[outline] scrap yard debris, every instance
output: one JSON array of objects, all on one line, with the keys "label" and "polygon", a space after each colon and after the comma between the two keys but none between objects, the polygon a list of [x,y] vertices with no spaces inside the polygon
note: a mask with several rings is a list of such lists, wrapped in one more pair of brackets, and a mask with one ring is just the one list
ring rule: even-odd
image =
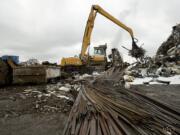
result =
[{"label": "scrap yard debris", "polygon": [[[162,44],[159,48],[157,52],[157,55],[166,55],[171,52],[174,47],[177,49],[180,47],[178,47],[180,44],[180,24],[177,24],[177,25],[173,27],[173,29],[172,33],[167,40],[167,41]],[[178,49],[177,51],[179,52]]]},{"label": "scrap yard debris", "polygon": [[159,48],[157,52],[155,57],[148,57],[146,56],[139,61],[138,61],[135,63],[134,63],[127,68],[125,70],[123,74],[124,74],[124,81],[127,82],[133,82],[129,84],[143,84],[143,83],[147,84],[151,83],[174,84],[179,84],[180,82],[180,76],[179,78],[180,72],[180,24],[179,24],[175,26],[174,25],[172,33],[167,40],[167,41],[162,44]]},{"label": "scrap yard debris", "polygon": [[[0,121],[2,128],[5,122],[17,117],[23,119],[24,115],[42,115],[53,115],[58,116],[63,114],[67,117],[69,115],[68,119],[64,120],[64,124],[62,124],[64,131],[62,129],[56,128],[60,134],[69,135],[82,135],[86,134],[95,135],[151,135],[180,135],[180,105],[179,107],[180,100],[178,86],[168,87],[169,89],[165,91],[163,85],[151,86],[151,84],[165,84],[165,86],[171,84],[180,84],[180,50],[179,41],[176,36],[180,35],[179,24],[173,28],[172,34],[168,40],[161,45],[155,57],[144,56],[144,50],[139,48],[132,51],[142,51],[143,56],[134,63],[131,64],[124,62],[117,48],[113,48],[110,56],[111,64],[110,68],[104,72],[94,72],[91,74],[75,74],[64,79],[59,80],[55,82],[51,81],[47,84],[34,85],[30,86],[17,86],[19,85],[1,88],[0,95],[0,117],[3,122]],[[18,66],[13,67],[14,75],[17,75],[19,83],[25,77],[24,81],[30,77],[32,77],[31,73],[33,73],[34,81],[41,81],[40,77],[47,79],[52,79],[48,71],[55,77],[56,75],[61,73],[57,65],[46,62],[42,65],[36,60],[30,60]],[[1,60],[2,69],[9,68],[8,64],[13,64],[6,61]],[[1,128],[0,126],[0,131],[8,132]],[[149,85],[142,90],[140,88]],[[174,88],[175,93],[171,92]],[[140,86],[136,84],[144,84]],[[165,96],[161,96],[163,92]]]},{"label": "scrap yard debris", "polygon": [[133,41],[132,48],[129,52],[129,53],[132,57],[139,58],[140,58],[140,59],[144,57],[145,53],[145,50],[141,47],[138,46],[135,41]]},{"label": "scrap yard debris", "polygon": [[[179,89],[180,83],[180,24],[174,26],[171,34],[167,40],[159,48],[155,56],[151,57],[145,55],[146,50],[140,46],[138,46],[132,29],[121,22],[103,9],[97,5],[93,5],[88,19],[84,34],[81,52],[79,57],[62,58],[60,65],[47,61],[41,62],[36,59],[30,59],[24,62],[19,63],[19,56],[7,55],[0,57],[0,84],[3,88],[0,88],[0,134],[13,134],[14,131],[24,135],[25,131],[31,134],[37,132],[33,129],[43,130],[40,134],[39,130],[37,135],[47,134],[70,135],[180,135],[180,93]],[[125,30],[130,34],[132,42],[132,49],[130,50],[125,47],[129,52],[130,56],[136,58],[136,62],[132,63],[124,62],[121,54],[117,48],[112,48],[112,54],[110,54],[108,59],[106,52],[107,44],[94,47],[94,55],[89,55],[91,34],[93,29],[95,19],[97,12]],[[49,129],[50,125],[56,127],[53,129]],[[30,124],[32,128],[29,130]]]},{"label": "scrap yard debris", "polygon": [[[76,97],[75,94],[77,95],[77,90],[80,86],[76,84],[77,85],[71,85],[67,83],[63,84],[64,83],[56,83],[58,84],[53,84],[33,86],[27,86],[3,88],[1,88],[0,97],[0,102],[4,103],[3,102],[4,99],[7,102],[6,107],[0,109],[0,117],[11,117],[15,116],[12,114],[21,115],[32,113],[53,113],[58,112],[67,113],[70,111],[71,107],[73,104]],[[14,103],[12,104],[17,104],[17,108],[9,108],[11,105],[13,101]]]},{"label": "scrap yard debris", "polygon": [[21,62],[20,65],[25,66],[38,65],[40,65],[40,62],[36,59],[32,58],[34,59],[30,59],[24,62]]},{"label": "scrap yard debris", "polygon": [[[131,65],[127,68],[123,68],[115,65],[110,69],[103,74],[93,80],[86,80],[82,86],[77,97],[75,102],[71,110],[67,124],[64,130],[64,135],[71,135],[75,134],[80,135],[88,134],[97,135],[141,135],[151,135],[149,134],[158,135],[176,135],[180,134],[180,113],[178,104],[174,104],[172,105],[168,102],[163,102],[156,99],[150,97],[138,91],[133,88],[126,89],[127,87],[126,82],[132,82],[139,78],[145,80],[150,79],[146,82],[142,83],[147,84],[154,82],[168,84],[175,78],[179,81],[180,79],[179,73],[180,69],[179,60],[180,55],[179,50],[179,43],[176,42],[176,40],[171,41],[171,45],[168,44],[169,40],[161,46],[157,53],[156,58],[163,54],[163,62],[161,63],[155,59],[149,57],[145,57],[133,65]],[[173,35],[170,36],[170,38],[180,35],[180,31],[177,31],[180,25],[176,25],[178,26],[173,27]],[[168,57],[174,59],[167,59],[167,56],[164,53],[170,54]],[[160,53],[161,48],[168,49],[162,51],[161,55]],[[167,77],[171,77],[169,82]],[[163,77],[166,77],[166,80],[163,80]],[[125,87],[121,84],[126,84]],[[180,82],[175,82],[179,84]]]},{"label": "scrap yard debris", "polygon": [[81,89],[77,98],[73,106],[70,114],[69,119],[64,131],[64,135],[70,135],[74,134],[81,135],[87,134],[98,135],[118,135],[122,134],[129,135],[147,135],[151,134],[158,135],[166,135],[170,132],[171,135],[178,135],[180,132],[179,125],[180,127],[180,113],[169,105],[157,101],[152,99],[133,89],[129,90],[122,87],[114,87],[112,84],[112,80],[106,80],[105,78],[96,80],[92,83],[87,82]]}]

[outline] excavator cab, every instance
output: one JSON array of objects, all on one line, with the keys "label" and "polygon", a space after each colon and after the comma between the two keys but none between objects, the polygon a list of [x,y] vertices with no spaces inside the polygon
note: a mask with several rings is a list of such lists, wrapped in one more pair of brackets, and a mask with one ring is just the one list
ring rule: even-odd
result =
[{"label": "excavator cab", "polygon": [[94,55],[106,56],[106,54],[107,44],[103,45],[99,45],[98,47],[94,47]]},{"label": "excavator cab", "polygon": [[94,55],[104,55],[104,50],[101,48],[94,47]]},{"label": "excavator cab", "polygon": [[103,45],[100,45],[96,47],[94,47],[94,55],[91,56],[91,62],[93,65],[97,65],[106,64],[107,60],[106,55],[107,44]]}]

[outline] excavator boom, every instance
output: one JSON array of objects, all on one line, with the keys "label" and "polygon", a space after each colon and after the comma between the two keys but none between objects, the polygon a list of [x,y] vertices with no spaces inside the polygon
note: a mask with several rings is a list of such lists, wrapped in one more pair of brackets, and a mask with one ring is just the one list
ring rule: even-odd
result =
[{"label": "excavator boom", "polygon": [[116,24],[125,30],[129,33],[132,39],[133,44],[134,42],[134,37],[132,29],[127,26],[117,19],[111,15],[99,6],[97,5],[93,5],[91,9],[85,30],[83,40],[81,52],[80,57],[82,59],[87,55],[86,53],[87,49],[90,44],[90,40],[92,32],[94,25],[94,23],[97,13],[99,13],[105,17],[110,20],[114,23]]},{"label": "excavator boom", "polygon": [[132,29],[127,26],[117,19],[111,15],[99,6],[98,5],[94,5],[93,8],[102,15],[116,24],[127,31],[128,33],[129,31],[129,35],[130,34],[133,39],[134,37]]}]

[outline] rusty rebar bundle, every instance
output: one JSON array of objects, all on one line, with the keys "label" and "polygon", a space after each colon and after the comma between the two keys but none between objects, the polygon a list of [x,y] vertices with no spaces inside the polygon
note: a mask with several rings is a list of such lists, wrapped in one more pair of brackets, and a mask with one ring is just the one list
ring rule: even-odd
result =
[{"label": "rusty rebar bundle", "polygon": [[98,81],[92,84],[88,83],[83,86],[76,100],[69,116],[69,119],[64,131],[64,135],[147,135],[151,134],[156,135],[168,135],[166,134],[178,135],[180,132],[180,112],[177,111],[164,104],[161,103],[133,90],[128,90],[121,87],[112,87],[109,82],[102,80],[104,81]]}]

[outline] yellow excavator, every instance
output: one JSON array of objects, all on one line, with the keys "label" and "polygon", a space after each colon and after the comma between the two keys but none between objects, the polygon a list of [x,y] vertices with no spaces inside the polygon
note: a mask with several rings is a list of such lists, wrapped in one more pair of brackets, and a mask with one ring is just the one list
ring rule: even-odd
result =
[{"label": "yellow excavator", "polygon": [[92,31],[94,26],[94,22],[97,14],[98,13],[110,20],[117,25],[125,30],[130,34],[132,41],[132,48],[136,48],[138,47],[135,42],[135,40],[132,29],[128,27],[120,21],[111,15],[98,5],[92,5],[88,20],[86,26],[83,39],[81,51],[79,57],[76,57],[62,58],[61,63],[61,68],[66,72],[70,72],[77,71],[84,72],[88,71],[85,69],[96,69],[93,67],[106,67],[107,65],[106,48],[107,46],[105,45],[97,47],[94,48],[94,55],[92,56],[89,55],[89,51],[88,47],[90,46],[90,42]]}]

